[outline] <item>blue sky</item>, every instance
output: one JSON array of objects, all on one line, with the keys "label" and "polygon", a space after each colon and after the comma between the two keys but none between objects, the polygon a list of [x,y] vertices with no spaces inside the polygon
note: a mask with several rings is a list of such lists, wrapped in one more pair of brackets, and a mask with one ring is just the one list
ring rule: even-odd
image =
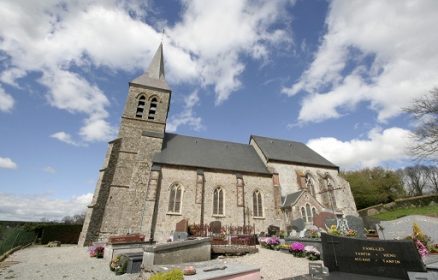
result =
[{"label": "blue sky", "polygon": [[128,83],[146,69],[159,44],[163,40],[167,81],[173,90],[167,130],[181,134],[246,143],[252,134],[304,142],[345,170],[378,166],[397,168],[413,164],[407,149],[410,131],[416,126],[402,111],[415,98],[425,94],[438,85],[438,59],[436,34],[438,1],[424,1],[249,1],[239,0],[217,1],[139,1],[117,0],[93,1],[9,1],[0,2],[0,219],[23,220],[57,219],[83,211],[91,198],[109,140],[115,138],[127,93]]}]

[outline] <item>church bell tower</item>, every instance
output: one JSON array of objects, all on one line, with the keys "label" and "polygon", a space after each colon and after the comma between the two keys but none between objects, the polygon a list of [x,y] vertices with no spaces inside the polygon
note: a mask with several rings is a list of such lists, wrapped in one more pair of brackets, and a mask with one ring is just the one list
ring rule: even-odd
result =
[{"label": "church bell tower", "polygon": [[147,210],[147,189],[151,179],[151,174],[157,174],[153,172],[152,160],[154,155],[161,151],[163,142],[171,95],[171,90],[165,79],[163,52],[163,47],[161,43],[145,73],[130,82],[124,111],[122,115],[118,137],[110,142],[103,166],[99,171],[99,176],[92,202],[88,207],[80,238],[79,245],[88,245],[91,241],[103,240],[112,235],[135,233],[141,232],[143,228],[148,228],[144,225],[149,223]]}]

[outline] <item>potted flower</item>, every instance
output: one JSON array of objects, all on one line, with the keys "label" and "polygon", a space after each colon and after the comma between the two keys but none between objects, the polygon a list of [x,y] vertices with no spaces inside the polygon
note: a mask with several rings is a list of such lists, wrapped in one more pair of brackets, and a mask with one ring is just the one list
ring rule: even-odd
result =
[{"label": "potted flower", "polygon": [[96,257],[96,246],[92,245],[94,246],[89,246],[88,248],[88,252],[90,257]]},{"label": "potted flower", "polygon": [[266,240],[267,247],[272,250],[279,250],[280,240],[278,237],[274,236],[271,237]]},{"label": "potted flower", "polygon": [[296,257],[301,257],[299,258],[305,257],[304,248],[305,247],[303,243],[297,242],[293,242],[290,246],[290,247],[289,251]]},{"label": "potted flower", "polygon": [[110,267],[111,271],[114,271],[116,275],[121,275],[125,273],[127,268],[128,260],[127,256],[119,255],[117,256],[115,256],[110,263]]},{"label": "potted flower", "polygon": [[304,249],[305,254],[306,258],[313,261],[314,260],[319,260],[320,258],[320,253],[318,249],[316,247],[312,246],[305,246]]},{"label": "potted flower", "polygon": [[98,246],[95,248],[95,252],[96,258],[103,258],[104,254],[104,247],[102,246]]},{"label": "potted flower", "polygon": [[349,229],[345,232],[345,236],[350,237],[356,237],[357,235],[357,231],[353,229]]}]

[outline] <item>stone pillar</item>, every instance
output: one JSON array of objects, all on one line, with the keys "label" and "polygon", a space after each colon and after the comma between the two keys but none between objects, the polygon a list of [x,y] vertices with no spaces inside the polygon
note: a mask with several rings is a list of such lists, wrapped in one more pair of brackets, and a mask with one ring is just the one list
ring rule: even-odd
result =
[{"label": "stone pillar", "polygon": [[244,182],[243,178],[241,174],[236,174],[236,187],[237,201],[237,205],[238,207],[242,207],[243,215],[243,223],[245,227],[246,225],[246,216],[245,205],[245,201],[244,196],[245,198],[244,187]]},{"label": "stone pillar", "polygon": [[204,210],[205,190],[205,182],[204,173],[202,169],[198,169],[197,171],[196,184],[196,192],[195,203],[197,204],[201,204],[200,223],[202,226],[204,223]]},{"label": "stone pillar", "polygon": [[280,184],[279,175],[278,173],[274,173],[272,176],[273,182],[273,187],[274,201],[274,205],[275,209],[279,209],[281,206],[281,188]]},{"label": "stone pillar", "polygon": [[154,234],[155,232],[158,213],[161,188],[161,181],[160,183],[161,175],[161,167],[157,165],[153,165],[151,169],[151,175],[149,181],[147,194],[147,198],[148,200],[155,201],[152,215],[151,220],[150,236],[149,240],[151,243],[154,239]]}]

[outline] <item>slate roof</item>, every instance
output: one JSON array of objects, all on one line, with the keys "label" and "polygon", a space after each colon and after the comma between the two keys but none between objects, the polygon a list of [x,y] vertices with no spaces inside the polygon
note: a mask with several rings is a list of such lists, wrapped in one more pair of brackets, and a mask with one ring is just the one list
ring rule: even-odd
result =
[{"label": "slate roof", "polygon": [[134,84],[155,88],[167,90],[171,90],[165,79],[164,63],[163,54],[163,47],[161,43],[154,56],[149,66],[147,71],[140,76],[130,82]]},{"label": "slate roof", "polygon": [[337,166],[326,159],[314,151],[304,144],[299,142],[277,139],[270,138],[252,135],[251,137],[256,143],[268,161],[277,161],[295,163],[306,165],[326,167],[333,168],[339,168]]},{"label": "slate roof", "polygon": [[222,141],[206,139],[175,134],[170,133],[166,133],[164,138],[162,151],[154,156],[153,162],[159,164],[165,164],[185,166],[200,168],[214,169],[264,174],[271,174],[266,167],[251,145]]},{"label": "slate roof", "polygon": [[294,193],[291,193],[282,198],[282,203],[283,207],[288,207],[293,204],[295,204],[298,199],[304,191],[302,190]]}]

